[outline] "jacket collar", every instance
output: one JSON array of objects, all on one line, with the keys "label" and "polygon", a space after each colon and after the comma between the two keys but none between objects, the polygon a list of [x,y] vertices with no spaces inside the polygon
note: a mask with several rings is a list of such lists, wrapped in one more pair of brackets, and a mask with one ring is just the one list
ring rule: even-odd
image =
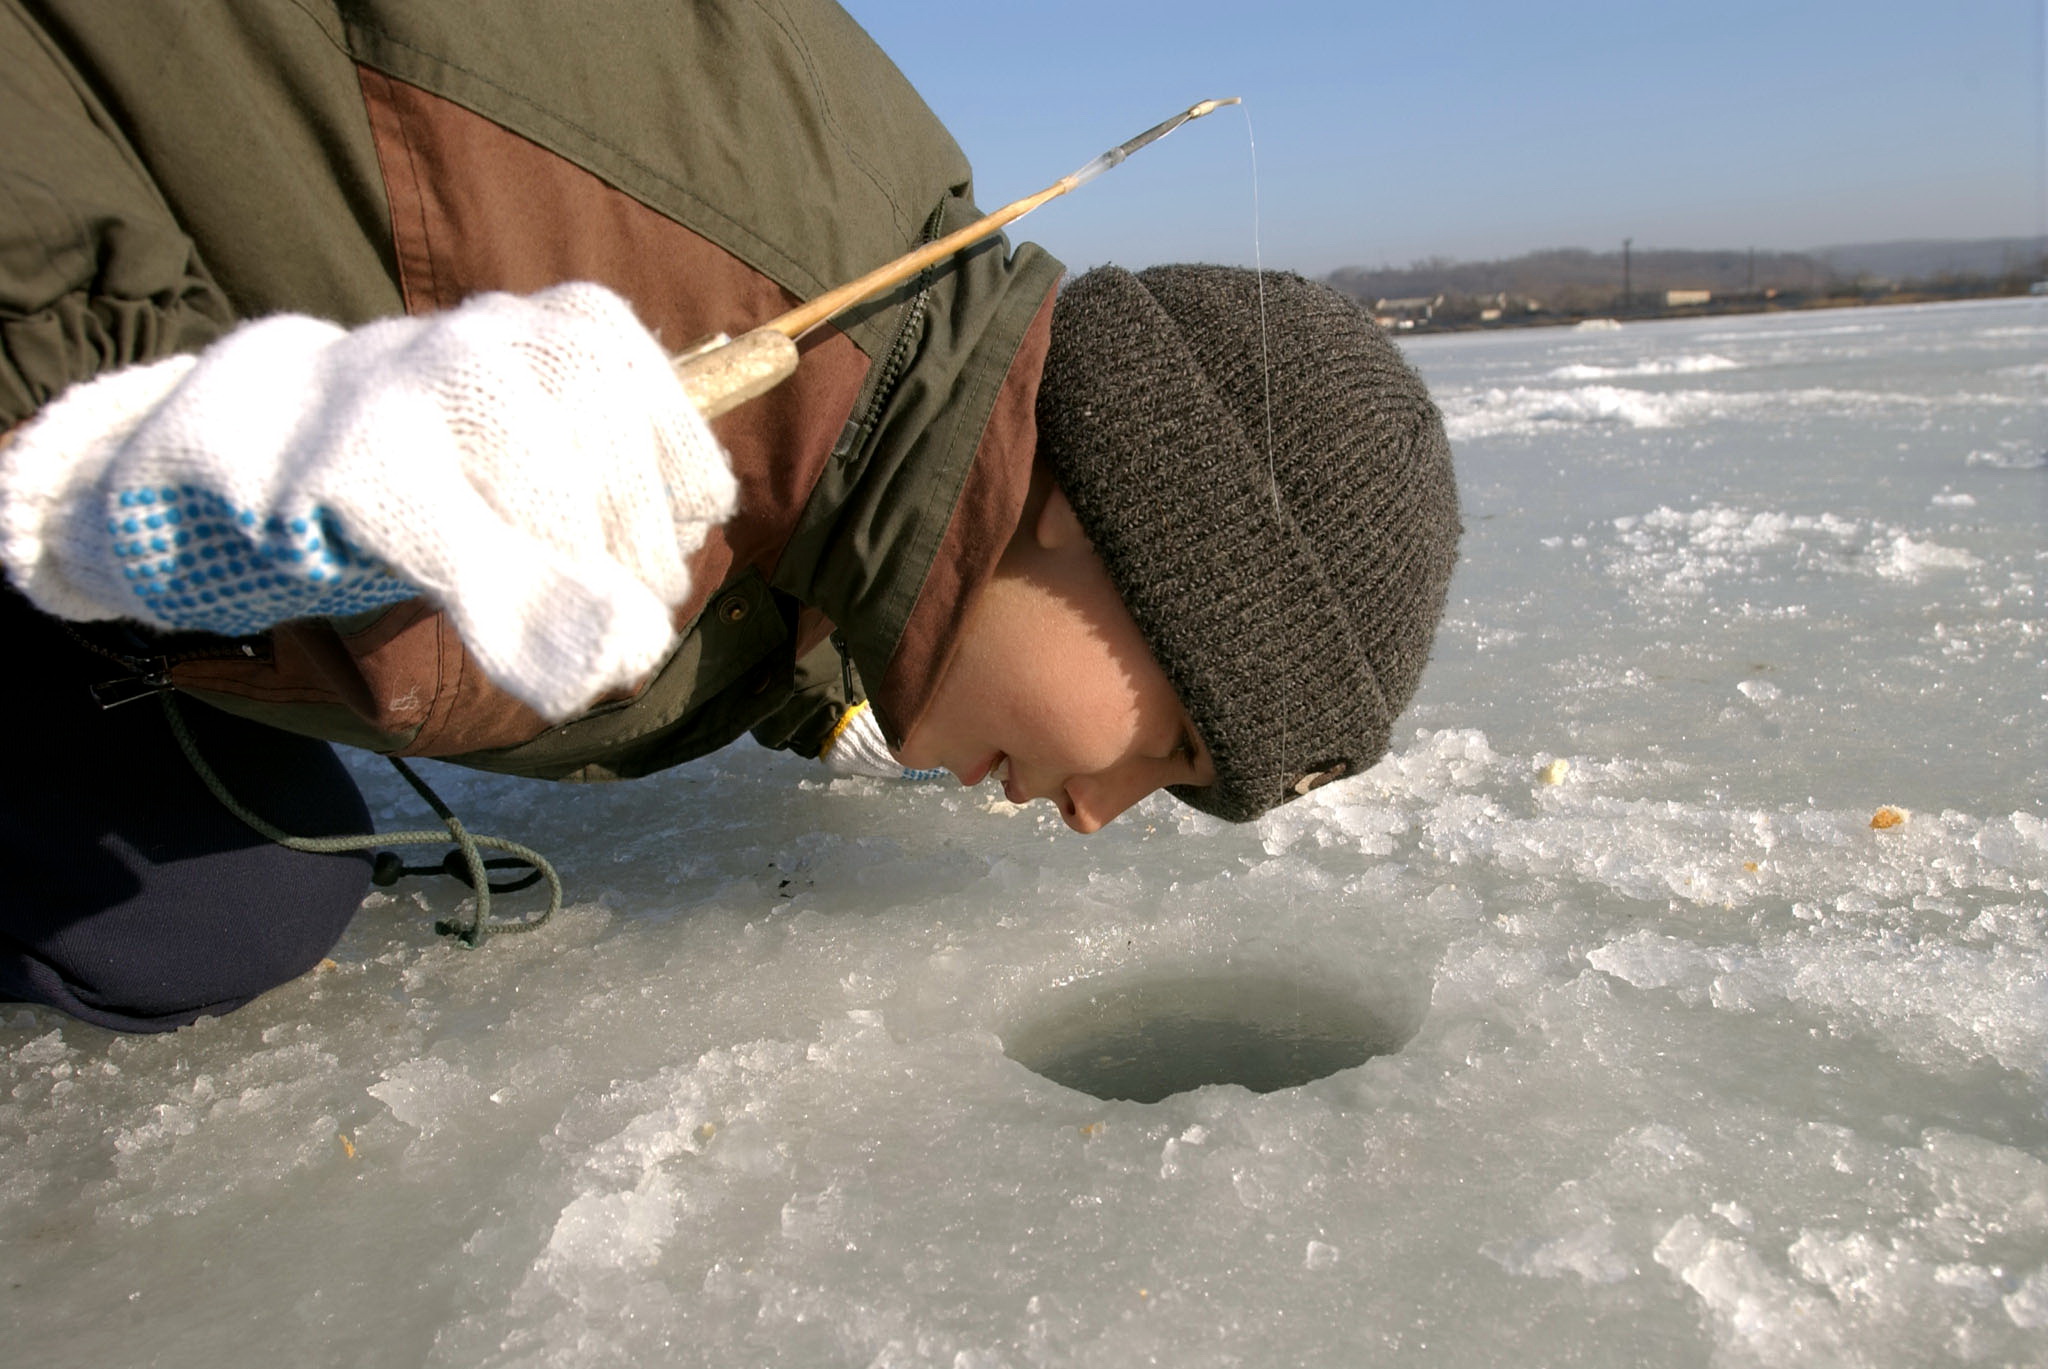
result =
[{"label": "jacket collar", "polygon": [[[897,746],[923,716],[948,665],[961,627],[1011,536],[1027,496],[1036,441],[1035,403],[1048,345],[1059,263],[1029,244],[1013,256],[979,249],[930,287],[923,309],[911,315],[915,354],[891,384],[885,354],[879,390],[853,420],[802,514],[775,573],[775,585],[823,611],[842,629],[889,743]],[[999,294],[998,308],[960,308],[963,294]]]}]

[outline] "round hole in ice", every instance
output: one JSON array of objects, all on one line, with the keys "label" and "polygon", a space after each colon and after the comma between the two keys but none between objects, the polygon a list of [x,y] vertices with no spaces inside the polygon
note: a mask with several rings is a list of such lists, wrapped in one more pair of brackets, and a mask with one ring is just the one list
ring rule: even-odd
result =
[{"label": "round hole in ice", "polygon": [[1040,1014],[1005,1035],[1005,1054],[1042,1076],[1095,1097],[1148,1103],[1209,1084],[1236,1084],[1259,1094],[1299,1086],[1399,1049],[1414,1035],[1420,1016],[1405,1005],[1376,1008],[1357,994],[1284,975],[1214,973],[1078,985],[1061,993]]}]

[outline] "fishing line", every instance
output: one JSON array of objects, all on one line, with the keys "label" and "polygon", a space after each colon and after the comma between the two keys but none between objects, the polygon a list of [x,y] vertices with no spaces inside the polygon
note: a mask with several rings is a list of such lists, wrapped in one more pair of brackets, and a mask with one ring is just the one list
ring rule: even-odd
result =
[{"label": "fishing line", "polygon": [[[1277,524],[1281,520],[1281,507],[1274,454],[1275,441],[1272,407],[1270,354],[1262,250],[1260,188],[1255,135],[1248,106],[1240,100],[1239,107],[1246,124],[1252,183],[1253,234],[1256,294],[1258,303],[1266,471],[1269,495]],[[1290,768],[1286,763],[1288,730],[1287,699],[1284,691],[1281,700],[1280,756],[1283,777]]]},{"label": "fishing line", "polygon": [[1259,313],[1266,463],[1270,495],[1276,515],[1281,512],[1273,454],[1274,432],[1272,409],[1270,356],[1262,255],[1260,189],[1255,137],[1248,107],[1240,102],[1239,107],[1246,124],[1252,179],[1253,234],[1255,266],[1255,279]]}]

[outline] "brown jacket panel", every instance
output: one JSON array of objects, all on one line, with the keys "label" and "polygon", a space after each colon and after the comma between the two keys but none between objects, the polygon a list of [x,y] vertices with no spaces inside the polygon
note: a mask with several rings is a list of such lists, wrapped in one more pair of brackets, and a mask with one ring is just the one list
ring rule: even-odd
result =
[{"label": "brown jacket panel", "polygon": [[[622,294],[657,335],[676,348],[714,332],[740,333],[798,303],[785,290],[723,249],[544,148],[446,99],[364,67],[360,74],[387,187],[404,297],[411,313],[445,308],[486,289],[526,293],[569,279],[595,280]],[[517,745],[545,731],[545,721],[476,671],[442,615],[416,602],[389,610],[363,631],[310,621],[279,630],[269,662],[226,661],[179,668],[178,685],[254,701],[344,704],[377,736],[399,738],[404,754],[451,755]],[[715,424],[740,484],[739,515],[713,534],[692,561],[696,592],[675,614],[679,629],[694,621],[715,592],[745,568],[771,579],[783,544],[847,419],[868,369],[868,358],[839,331],[825,327],[806,340],[797,377]]]},{"label": "brown jacket panel", "polygon": [[1053,295],[1047,295],[1030,325],[991,408],[958,501],[888,668],[874,689],[878,717],[894,745],[919,723],[953,654],[974,599],[991,574],[1016,527],[1028,493],[1036,442],[1035,402],[1050,341]]}]

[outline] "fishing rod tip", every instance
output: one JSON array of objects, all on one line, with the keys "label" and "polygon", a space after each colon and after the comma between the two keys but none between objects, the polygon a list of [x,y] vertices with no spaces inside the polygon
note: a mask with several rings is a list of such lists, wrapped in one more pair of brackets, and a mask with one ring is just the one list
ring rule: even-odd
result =
[{"label": "fishing rod tip", "polygon": [[1222,107],[1242,104],[1241,96],[1207,100],[1199,103],[1189,111],[1189,118],[1200,117]]}]

